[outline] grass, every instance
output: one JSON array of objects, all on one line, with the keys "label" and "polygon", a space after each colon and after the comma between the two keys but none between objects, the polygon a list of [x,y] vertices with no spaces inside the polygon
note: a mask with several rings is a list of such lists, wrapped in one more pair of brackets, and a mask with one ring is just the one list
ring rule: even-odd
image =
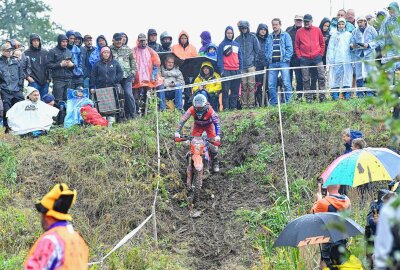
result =
[{"label": "grass", "polygon": [[[39,220],[32,204],[56,183],[63,181],[78,190],[78,200],[72,211],[75,226],[89,243],[92,260],[105,254],[116,243],[148,216],[156,184],[160,180],[157,211],[168,218],[158,220],[160,232],[160,248],[156,249],[150,238],[152,234],[151,226],[145,226],[139,235],[118,251],[105,262],[106,269],[187,269],[192,259],[189,254],[179,255],[170,248],[174,243],[174,233],[165,229],[171,227],[170,212],[175,202],[170,191],[181,189],[180,158],[171,154],[170,149],[175,146],[172,139],[179,113],[160,113],[161,155],[162,159],[161,180],[157,174],[157,151],[154,114],[132,122],[116,125],[111,129],[94,127],[65,129],[55,129],[47,136],[34,140],[1,135],[0,154],[0,269],[20,269],[27,251],[40,234]],[[243,208],[235,213],[235,218],[247,225],[247,232],[255,255],[254,269],[268,269],[272,264],[277,269],[307,269],[308,265],[301,251],[296,249],[271,249],[273,241],[289,220],[307,212],[311,205],[315,188],[315,178],[341,151],[341,130],[347,127],[361,128],[369,144],[383,146],[389,142],[389,132],[361,121],[362,112],[375,116],[381,114],[386,108],[376,109],[364,101],[353,100],[348,102],[328,102],[321,104],[294,104],[282,108],[291,201],[289,213],[285,194],[277,108],[272,108],[221,113],[223,135],[221,153],[227,178],[235,177],[245,181],[253,181],[268,190],[268,203],[254,207]],[[361,254],[362,248],[354,248],[354,252]],[[186,207],[184,200],[179,202],[182,207]],[[355,219],[361,222],[363,214]]]}]

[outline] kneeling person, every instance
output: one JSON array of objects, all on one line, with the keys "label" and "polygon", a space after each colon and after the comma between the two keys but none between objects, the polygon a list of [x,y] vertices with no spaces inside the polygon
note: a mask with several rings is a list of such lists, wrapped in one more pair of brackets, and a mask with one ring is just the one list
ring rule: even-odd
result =
[{"label": "kneeling person", "polygon": [[22,135],[31,133],[34,136],[38,136],[47,133],[50,129],[53,123],[53,117],[56,117],[59,111],[58,109],[47,104],[40,100],[40,96],[39,91],[35,88],[27,86],[26,100],[17,103],[8,111],[6,116],[8,120],[8,124],[10,128],[12,133],[16,135]]}]

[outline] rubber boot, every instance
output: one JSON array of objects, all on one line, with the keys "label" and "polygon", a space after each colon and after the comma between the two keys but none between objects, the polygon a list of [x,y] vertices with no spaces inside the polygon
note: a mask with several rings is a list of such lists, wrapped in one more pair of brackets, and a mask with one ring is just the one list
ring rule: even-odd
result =
[{"label": "rubber boot", "polygon": [[219,160],[216,154],[213,158],[212,163],[212,168],[214,173],[218,173],[220,169],[219,168]]}]

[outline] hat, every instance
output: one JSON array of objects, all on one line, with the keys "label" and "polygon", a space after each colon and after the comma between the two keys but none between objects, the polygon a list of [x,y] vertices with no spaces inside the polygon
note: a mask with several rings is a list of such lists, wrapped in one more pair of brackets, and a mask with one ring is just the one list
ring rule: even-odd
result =
[{"label": "hat", "polygon": [[[356,22],[363,20],[363,21],[367,21],[366,17],[362,16],[361,16],[357,18]],[[371,15],[371,17],[372,17],[372,16]]]},{"label": "hat", "polygon": [[10,44],[6,43],[1,46],[1,51],[12,50],[12,46]]},{"label": "hat", "polygon": [[33,87],[29,86],[28,85],[27,90],[25,97],[28,98],[30,94],[31,95],[34,91],[38,91],[39,93],[39,90]]},{"label": "hat", "polygon": [[102,47],[100,52],[101,54],[105,51],[111,52],[110,48],[107,46],[103,46],[105,47]]},{"label": "hat", "polygon": [[142,33],[141,32],[138,36],[138,41],[140,41],[147,40],[146,35]]},{"label": "hat", "polygon": [[311,19],[313,19],[311,14],[305,14],[303,18],[303,19],[305,22],[309,22],[313,20]]},{"label": "hat", "polygon": [[385,11],[381,11],[377,12],[377,17],[380,16],[384,16],[385,18],[386,14]]},{"label": "hat", "polygon": [[53,101],[55,100],[54,96],[50,94],[47,94],[42,97],[42,101],[46,103],[47,104],[48,104]]},{"label": "hat", "polygon": [[120,33],[114,33],[113,37],[113,41],[114,40],[122,39],[122,34]]},{"label": "hat", "polygon": [[57,184],[52,188],[50,192],[45,195],[39,202],[35,204],[35,206],[38,212],[46,214],[46,216],[49,216],[59,220],[66,220],[71,221],[72,219],[71,215],[67,213],[69,209],[75,202],[77,194],[76,190],[70,190],[65,183],[60,183],[62,184]]},{"label": "hat", "polygon": [[299,15],[295,15],[294,20],[302,20],[303,22],[303,16]]},{"label": "hat", "polygon": [[88,34],[84,36],[83,40],[86,41],[88,39],[92,39],[92,36]]}]

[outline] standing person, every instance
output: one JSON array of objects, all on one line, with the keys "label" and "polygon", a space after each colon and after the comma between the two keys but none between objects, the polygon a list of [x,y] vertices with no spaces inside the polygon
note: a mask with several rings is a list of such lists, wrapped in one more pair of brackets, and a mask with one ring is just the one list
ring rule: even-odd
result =
[{"label": "standing person", "polygon": [[[294,69],[289,71],[290,73],[291,82],[293,82],[293,73],[294,73],[296,81],[296,91],[303,91],[303,81],[301,69],[299,68],[300,64],[299,58],[297,57],[296,52],[297,51],[293,50],[293,54],[290,63],[290,67],[297,67]],[[295,40],[297,31],[303,26],[303,16],[299,15],[296,15],[294,19],[294,25],[290,27],[287,28],[286,31],[290,36],[292,41],[293,48],[295,48]],[[301,99],[302,95],[303,94],[297,94],[296,100],[297,99]]]},{"label": "standing person", "polygon": [[[337,31],[332,34],[328,48],[327,53],[327,64],[331,65],[329,71],[329,82],[331,89],[348,88],[352,87],[353,75],[353,70],[351,62],[352,58],[350,50],[350,42],[352,34],[345,30],[345,26],[346,22],[344,18],[340,18],[338,22],[338,27]],[[339,97],[339,92],[332,92],[332,99],[336,101]],[[350,99],[350,92],[344,92],[343,95],[346,100]]]},{"label": "standing person", "polygon": [[161,52],[171,52],[172,36],[166,31],[164,31],[160,36],[161,48]]},{"label": "standing person", "polygon": [[83,87],[83,75],[82,60],[82,56],[80,48],[76,45],[75,44],[76,38],[76,34],[74,31],[70,30],[68,31],[67,31],[66,35],[68,39],[68,43],[67,47],[71,52],[73,56],[72,61],[74,64],[72,81],[71,82],[71,88],[74,89],[78,89],[78,87]]},{"label": "standing person", "polygon": [[39,203],[35,204],[36,209],[40,214],[42,227],[45,232],[40,237],[32,247],[24,264],[24,269],[52,269],[56,270],[60,269],[70,269],[79,270],[88,269],[89,249],[84,240],[78,232],[74,231],[73,227],[71,223],[72,217],[68,212],[70,208],[75,202],[77,194],[76,190],[70,190],[66,184],[62,183],[54,186],[51,191],[44,196]]},{"label": "standing person", "polygon": [[210,43],[212,43],[212,40],[211,35],[209,31],[203,31],[200,35],[202,47],[200,48],[198,53],[200,56],[205,55],[206,51],[207,48]]},{"label": "standing person", "polygon": [[100,51],[102,47],[107,46],[108,46],[108,43],[104,35],[99,35],[96,40],[96,47],[94,51],[91,54],[89,58],[89,63],[91,67],[98,61],[100,60]]},{"label": "standing person", "polygon": [[161,52],[161,48],[162,48],[161,44],[157,43],[157,31],[154,29],[149,29],[148,32],[148,46],[153,49],[153,50],[157,52]]},{"label": "standing person", "polygon": [[[376,41],[378,34],[373,26],[368,25],[366,18],[362,17],[357,19],[357,23],[358,27],[352,32],[352,38],[351,36],[350,46],[355,57],[355,66],[357,87],[364,87],[364,81],[368,76],[371,72],[375,70],[373,63],[370,61],[375,59],[375,49],[378,45]],[[366,91],[365,94],[368,96],[373,96],[373,91]],[[364,96],[364,92],[357,92],[357,97],[362,97]]]},{"label": "standing person", "polygon": [[[164,88],[163,83],[163,79],[160,75],[159,68],[160,70],[161,63],[160,59],[157,53],[147,45],[147,39],[145,34],[142,33],[138,35],[137,46],[132,49],[135,58],[137,62],[137,71],[134,78],[133,88],[134,94],[136,101],[136,108],[140,110],[139,102],[143,100],[146,101],[145,99],[147,90],[154,88],[157,90],[161,90]],[[165,91],[157,92],[157,96],[161,99],[160,106],[161,110],[164,111],[166,108]]]},{"label": "standing person", "polygon": [[[323,38],[322,33],[320,29],[312,25],[313,20],[311,14],[306,14],[303,18],[304,23],[304,27],[298,30],[296,34],[295,41],[295,48],[296,54],[300,61],[300,66],[317,66],[316,69],[318,80],[318,86],[319,90],[325,90],[325,71],[322,60],[325,50],[325,42]],[[301,68],[302,72],[303,82],[304,91],[310,91],[311,86],[310,81],[310,68]],[[308,93],[304,95],[307,101],[308,102],[312,102],[316,97],[316,93]],[[325,93],[319,93],[319,99],[321,102],[325,100]]]},{"label": "standing person", "polygon": [[[339,194],[340,185],[335,185],[327,186],[327,196],[323,197],[321,189],[322,189],[322,183],[318,183],[318,191],[316,195],[317,199],[314,204],[310,212],[314,214],[316,213],[329,212],[341,212],[349,209],[351,204],[350,200],[347,196]],[[331,256],[330,251],[333,247],[340,245],[345,245],[348,240],[340,240],[340,241],[333,243],[322,244],[321,247],[321,262],[320,260],[321,269],[324,269],[324,267],[332,267],[332,260]]]},{"label": "standing person", "polygon": [[355,28],[356,24],[355,15],[355,10],[353,9],[348,9],[346,13],[346,18],[345,18],[347,22],[351,23]]},{"label": "standing person", "polygon": [[74,64],[72,60],[73,59],[73,55],[67,47],[68,43],[68,39],[66,35],[60,34],[57,39],[58,45],[50,50],[47,56],[47,66],[51,71],[53,82],[53,94],[55,98],[57,106],[61,101],[67,101],[67,88],[71,88],[71,83],[72,81]]},{"label": "standing person", "polygon": [[[223,41],[219,44],[218,49],[218,54],[217,61],[219,70],[222,77],[227,77],[241,74],[243,69],[243,65],[242,54],[240,46],[237,42],[233,40],[234,36],[234,32],[232,26],[228,26],[225,30],[225,37]],[[239,95],[240,79],[235,79],[222,82],[222,96],[223,110],[233,110],[237,109],[237,104]]]},{"label": "standing person", "polygon": [[326,18],[323,18],[319,26],[320,29],[322,33],[324,41],[325,41],[325,51],[322,60],[324,65],[326,65],[326,55],[328,46],[330,39],[330,32],[329,30],[330,26],[330,22],[329,18],[325,17]]},{"label": "standing person", "polygon": [[109,87],[113,87],[121,81],[123,77],[123,73],[122,69],[120,65],[117,61],[113,59],[113,55],[109,46],[104,46],[101,51],[101,60],[95,63],[92,70],[90,82],[90,88],[92,93],[94,93],[95,89]]},{"label": "standing person", "polygon": [[198,55],[196,47],[189,43],[189,36],[187,32],[185,31],[181,31],[180,35],[179,33],[178,44],[172,45],[172,52],[178,57],[183,60],[187,58],[199,56]]},{"label": "standing person", "polygon": [[[260,46],[260,50],[256,60],[256,71],[264,70],[264,69],[268,67],[268,64],[266,58],[266,40],[269,34],[268,30],[268,26],[266,24],[260,23],[257,29],[256,36],[259,42]],[[267,74],[260,74],[255,76],[256,84],[256,101],[259,107],[263,106],[262,105],[262,90],[264,82],[264,76],[267,76]],[[263,104],[266,105],[266,102]],[[267,79],[266,82],[267,84]],[[267,90],[266,88],[265,91]]]},{"label": "standing person", "polygon": [[[382,60],[382,64],[385,64],[389,62],[395,60],[391,58],[398,57],[398,49],[396,45],[396,41],[400,35],[400,24],[398,21],[400,13],[399,6],[397,2],[391,2],[388,7],[389,12],[389,16],[385,18],[381,25],[379,33],[380,38],[377,41],[380,46],[382,51],[382,56],[386,58]],[[388,68],[390,78],[392,78],[395,69],[400,66],[400,62],[396,62],[392,67]]]},{"label": "standing person", "polygon": [[75,32],[75,45],[79,48],[81,48],[83,44],[83,38],[80,32]]},{"label": "standing person", "polygon": [[113,43],[110,47],[113,57],[120,65],[123,71],[122,81],[121,79],[119,83],[120,83],[124,91],[125,107],[125,115],[128,119],[130,118],[134,118],[136,113],[136,106],[134,97],[132,91],[132,82],[137,72],[137,63],[134,56],[132,51],[127,45],[123,45],[122,37],[121,33],[115,33],[113,36]]},{"label": "standing person", "polygon": [[289,34],[281,30],[281,20],[278,18],[274,18],[271,23],[272,23],[273,32],[269,34],[266,43],[266,57],[269,68],[273,69],[278,68],[284,68],[281,70],[270,70],[268,74],[269,104],[274,105],[278,104],[277,90],[278,76],[279,72],[281,73],[283,84],[285,88],[284,100],[286,103],[290,101],[292,96],[292,87],[290,79],[289,68],[290,64],[290,60],[293,54],[293,48],[292,41]]},{"label": "standing person", "polygon": [[90,82],[91,66],[89,60],[91,54],[95,49],[96,48],[92,46],[92,36],[87,34],[83,37],[84,46],[81,46],[82,62],[83,73],[84,83],[84,88],[89,88]]},{"label": "standing person", "polygon": [[[238,26],[240,34],[235,40],[239,45],[243,54],[243,72],[248,73],[255,72],[256,59],[259,53],[260,49],[260,45],[257,38],[254,34],[250,33],[250,26],[248,21],[239,21]],[[255,75],[251,76],[242,78],[242,105],[247,108],[255,106]]]},{"label": "standing person", "polygon": [[122,42],[123,45],[128,45],[128,41],[129,41],[127,34],[123,32],[121,32]]},{"label": "standing person", "polygon": [[8,133],[9,129],[6,117],[7,112],[15,103],[25,100],[24,96],[22,92],[22,88],[24,80],[24,74],[21,66],[18,60],[12,58],[12,46],[6,43],[1,46],[0,69],[0,90],[1,98],[3,102],[3,115],[0,116],[3,117],[3,124],[6,129],[6,133]]},{"label": "standing person", "polygon": [[33,87],[39,90],[40,96],[42,99],[48,93],[49,81],[50,83],[49,73],[47,67],[47,57],[48,51],[42,47],[41,40],[40,36],[34,33],[30,34],[30,47],[23,53],[30,58],[32,73],[27,77],[28,85]]}]

